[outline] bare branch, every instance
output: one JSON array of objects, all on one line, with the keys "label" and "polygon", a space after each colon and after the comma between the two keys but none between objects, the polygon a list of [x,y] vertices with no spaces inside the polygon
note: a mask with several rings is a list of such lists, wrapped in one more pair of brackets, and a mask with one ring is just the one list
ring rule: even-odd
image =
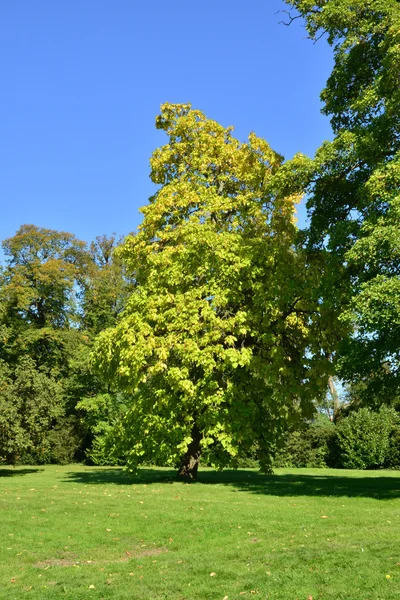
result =
[{"label": "bare branch", "polygon": [[294,21],[300,18],[301,18],[302,15],[300,14],[293,16],[289,11],[285,10],[280,10],[275,13],[276,14],[281,13],[285,13],[287,16],[289,20],[288,23],[282,20],[277,24],[282,24],[286,26],[290,26],[292,23]]}]

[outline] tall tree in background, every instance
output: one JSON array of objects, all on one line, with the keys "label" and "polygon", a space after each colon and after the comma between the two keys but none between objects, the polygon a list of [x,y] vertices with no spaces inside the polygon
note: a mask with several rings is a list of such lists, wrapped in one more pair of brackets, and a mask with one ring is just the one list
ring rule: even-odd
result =
[{"label": "tall tree in background", "polygon": [[179,463],[182,478],[196,478],[200,454],[206,449],[211,462],[221,467],[228,464],[257,441],[263,470],[269,469],[274,446],[289,422],[310,411],[313,398],[324,390],[330,336],[325,334],[324,308],[314,293],[316,276],[322,264],[306,264],[304,252],[296,248],[297,231],[294,222],[294,205],[298,198],[297,194],[282,194],[281,189],[290,189],[291,173],[281,169],[282,158],[271,150],[265,141],[251,134],[248,143],[241,143],[233,137],[231,128],[226,129],[189,105],[165,105],[157,120],[157,127],[167,132],[169,143],[154,152],[151,162],[151,179],[161,187],[143,210],[144,218],[137,235],[128,236],[118,253],[134,278],[135,288],[116,327],[101,333],[96,341],[94,358],[97,369],[133,395],[132,406],[114,433],[115,448],[126,451],[129,468],[134,469],[144,460]]},{"label": "tall tree in background", "polygon": [[[325,142],[318,151],[309,174],[310,245],[314,248],[326,247],[331,255],[330,284],[332,300],[342,312],[342,318],[355,332],[342,343],[338,365],[340,376],[357,386],[365,401],[370,403],[393,402],[399,397],[400,387],[400,103],[400,3],[396,0],[286,0],[298,13],[290,13],[290,19],[304,17],[310,35],[314,40],[325,34],[334,51],[334,68],[321,95],[324,105],[323,112],[330,117],[335,138],[332,142]],[[305,162],[305,171],[311,167]]]},{"label": "tall tree in background", "polygon": [[91,243],[90,248],[91,263],[85,283],[82,307],[83,317],[83,328],[93,335],[97,335],[100,331],[114,325],[118,316],[123,309],[129,291],[130,281],[125,272],[121,259],[114,252],[122,240],[117,238],[115,234],[111,236],[104,235],[96,237],[95,241]]},{"label": "tall tree in background", "polygon": [[24,355],[29,355],[37,366],[50,370],[64,370],[67,366],[66,355],[74,348],[78,334],[79,315],[77,294],[90,259],[84,242],[78,240],[71,234],[37,227],[33,225],[23,225],[15,235],[2,243],[7,265],[3,270],[1,290],[2,310],[0,356],[9,363],[16,362]]},{"label": "tall tree in background", "polygon": [[[33,225],[23,225],[15,235],[2,243],[7,265],[1,272],[0,293],[1,300],[0,329],[0,456],[14,463],[21,455],[33,462],[48,462],[54,459],[68,461],[74,459],[74,426],[69,417],[65,382],[70,375],[72,360],[86,344],[79,329],[78,289],[82,282],[90,258],[85,245],[71,234],[37,227]],[[61,422],[66,439],[61,443],[62,431],[58,437],[53,433]]]},{"label": "tall tree in background", "polygon": [[126,297],[128,285],[120,259],[114,258],[114,250],[117,244],[115,237],[99,236],[89,248],[72,234],[38,227],[33,225],[23,225],[15,235],[2,243],[7,263],[0,273],[0,456],[11,462],[21,460],[35,462],[70,461],[77,458],[83,458],[91,445],[96,432],[103,431],[116,416],[120,417],[124,409],[124,398],[116,393],[91,371],[89,357],[94,337],[101,330],[114,324]]}]

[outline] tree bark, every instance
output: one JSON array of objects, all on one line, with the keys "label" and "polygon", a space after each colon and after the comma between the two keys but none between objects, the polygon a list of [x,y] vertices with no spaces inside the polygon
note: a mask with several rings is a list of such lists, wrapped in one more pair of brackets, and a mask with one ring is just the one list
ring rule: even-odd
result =
[{"label": "tree bark", "polygon": [[201,450],[200,444],[201,442],[201,433],[195,423],[192,430],[192,440],[189,444],[186,452],[181,462],[178,474],[178,479],[185,481],[195,481],[197,478],[198,468],[200,460]]},{"label": "tree bark", "polygon": [[339,396],[334,380],[332,376],[328,376],[328,384],[330,392],[333,402],[333,421],[336,421],[340,408],[340,401]]}]

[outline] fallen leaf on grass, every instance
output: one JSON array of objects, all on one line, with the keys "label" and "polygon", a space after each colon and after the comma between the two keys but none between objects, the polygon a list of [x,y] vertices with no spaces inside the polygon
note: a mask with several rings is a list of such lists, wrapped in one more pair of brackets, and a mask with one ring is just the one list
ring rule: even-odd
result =
[{"label": "fallen leaf on grass", "polygon": [[311,595],[306,599],[309,600],[313,600],[313,598]]},{"label": "fallen leaf on grass", "polygon": [[95,589],[95,587],[92,583],[92,585],[89,585],[88,588],[91,589]]},{"label": "fallen leaf on grass", "polygon": [[211,577],[216,575],[216,573],[215,572],[211,572],[210,575]]},{"label": "fallen leaf on grass", "polygon": [[228,600],[228,596],[224,596],[223,600]]}]

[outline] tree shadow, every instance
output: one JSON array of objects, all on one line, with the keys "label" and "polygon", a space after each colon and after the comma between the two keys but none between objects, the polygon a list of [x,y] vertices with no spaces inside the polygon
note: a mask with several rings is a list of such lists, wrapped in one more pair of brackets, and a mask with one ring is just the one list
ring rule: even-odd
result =
[{"label": "tree shadow", "polygon": [[250,474],[230,473],[231,479],[225,482],[219,478],[219,473],[205,473],[202,482],[206,484],[221,483],[235,487],[239,493],[243,491],[260,495],[297,497],[302,496],[329,497],[365,497],[383,500],[395,499],[400,497],[400,477],[392,476],[369,476],[355,477],[350,474],[345,476],[342,471],[330,471],[328,475],[296,473],[273,475],[265,475],[258,473]]},{"label": "tree shadow", "polygon": [[17,476],[26,475],[39,472],[45,470],[42,468],[0,468],[0,478],[3,477],[12,477]]},{"label": "tree shadow", "polygon": [[172,469],[160,468],[149,469],[145,468],[141,469],[137,474],[133,475],[122,468],[110,468],[94,467],[83,471],[72,471],[65,474],[67,478],[63,482],[70,482],[86,484],[103,485],[113,484],[122,485],[161,483],[171,483],[176,481],[176,471]]},{"label": "tree shadow", "polygon": [[[258,472],[246,470],[226,470],[222,472],[211,471],[200,471],[197,484],[213,485],[217,484],[232,487],[237,492],[246,492],[261,495],[287,497],[311,496],[328,497],[367,497],[382,500],[388,500],[400,497],[400,477],[371,474],[366,472],[365,476],[353,477],[350,471],[348,476],[341,471],[329,470],[326,474],[307,474],[295,472],[288,474],[264,475]],[[162,483],[171,483],[176,482],[176,470],[164,468],[142,468],[137,475],[133,476],[121,468],[95,468],[82,471],[72,471],[66,474],[68,482],[88,484],[113,484],[122,485]],[[182,482],[181,485],[189,485]]]}]

